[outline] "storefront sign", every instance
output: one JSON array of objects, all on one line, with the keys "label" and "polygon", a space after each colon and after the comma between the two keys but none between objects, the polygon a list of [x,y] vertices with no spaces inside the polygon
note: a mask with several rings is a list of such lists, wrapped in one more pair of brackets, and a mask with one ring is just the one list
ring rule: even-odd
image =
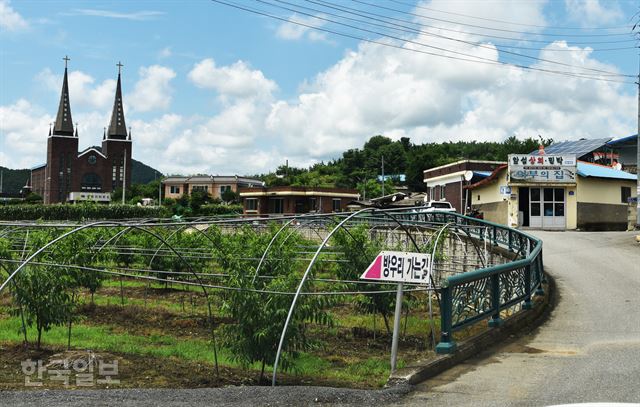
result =
[{"label": "storefront sign", "polygon": [[500,194],[503,195],[511,195],[512,191],[510,186],[500,186]]},{"label": "storefront sign", "polygon": [[516,183],[520,182],[545,183],[576,183],[576,159],[575,155],[529,155],[513,154],[509,156],[508,166],[509,168],[510,181]]}]

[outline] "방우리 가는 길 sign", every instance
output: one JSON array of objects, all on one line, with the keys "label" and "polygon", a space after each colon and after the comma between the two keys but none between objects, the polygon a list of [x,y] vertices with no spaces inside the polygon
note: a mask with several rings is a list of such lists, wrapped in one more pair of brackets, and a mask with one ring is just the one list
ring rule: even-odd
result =
[{"label": "\ubc29\uc6b0\ub9ac \uac00\ub294 \uae38 sign", "polygon": [[390,251],[382,251],[361,276],[360,279],[423,284],[429,284],[431,272],[431,258],[430,254]]}]

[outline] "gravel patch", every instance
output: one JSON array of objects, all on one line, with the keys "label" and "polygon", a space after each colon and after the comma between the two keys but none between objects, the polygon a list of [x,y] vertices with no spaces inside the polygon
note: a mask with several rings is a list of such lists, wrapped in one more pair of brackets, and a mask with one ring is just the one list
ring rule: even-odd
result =
[{"label": "gravel patch", "polygon": [[183,406],[205,405],[226,406],[287,406],[330,405],[334,406],[349,405],[385,405],[397,402],[412,389],[409,385],[400,385],[380,390],[361,390],[325,387],[301,386],[250,386],[198,389],[119,389],[97,390],[53,390],[7,391],[0,392],[0,404],[18,407],[37,406],[60,407],[85,406]]}]

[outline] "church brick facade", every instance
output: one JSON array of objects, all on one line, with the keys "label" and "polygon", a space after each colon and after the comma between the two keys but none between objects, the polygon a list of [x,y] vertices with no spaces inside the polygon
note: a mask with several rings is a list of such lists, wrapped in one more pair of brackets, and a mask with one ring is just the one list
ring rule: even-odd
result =
[{"label": "church brick facade", "polygon": [[92,146],[79,153],[78,148],[79,138],[77,128],[74,129],[71,112],[68,84],[67,67],[65,66],[61,96],[55,123],[48,133],[46,164],[32,169],[30,183],[31,190],[42,197],[45,204],[68,202],[72,196],[81,193],[110,193],[118,189],[131,184],[131,168],[132,146],[131,136],[126,127],[123,107],[120,71],[118,75],[114,103],[109,128],[104,130],[102,146]]}]

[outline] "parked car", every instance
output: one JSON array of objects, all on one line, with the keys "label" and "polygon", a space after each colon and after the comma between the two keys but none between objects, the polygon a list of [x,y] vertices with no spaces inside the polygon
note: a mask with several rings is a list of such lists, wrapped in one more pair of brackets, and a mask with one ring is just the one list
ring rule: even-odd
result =
[{"label": "parked car", "polygon": [[456,212],[456,210],[449,202],[445,201],[428,201],[423,206],[416,208],[416,213],[426,213],[438,211],[447,212]]}]

